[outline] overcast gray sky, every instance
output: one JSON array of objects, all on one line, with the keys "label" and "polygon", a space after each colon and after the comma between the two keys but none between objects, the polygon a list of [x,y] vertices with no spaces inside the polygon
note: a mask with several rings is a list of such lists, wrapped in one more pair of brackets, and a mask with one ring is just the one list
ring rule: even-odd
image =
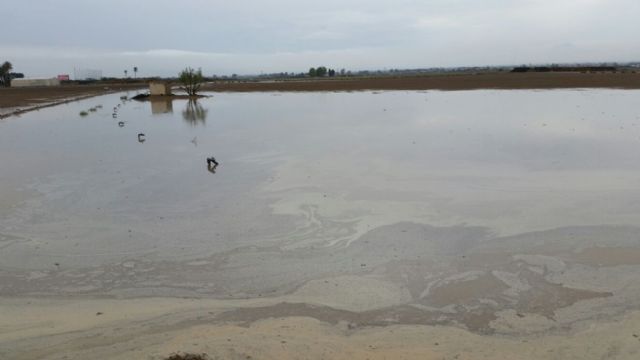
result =
[{"label": "overcast gray sky", "polygon": [[212,0],[5,0],[2,5],[3,18],[0,22],[0,61],[10,60],[16,69],[31,77],[71,73],[74,67],[102,69],[104,76],[122,76],[123,70],[138,66],[140,76],[175,75],[184,66],[201,67],[207,75],[216,74],[305,71],[311,66],[322,65],[335,68],[364,69],[592,61],[640,61],[640,0],[326,0],[322,1],[288,0],[257,1],[239,0],[216,1]]}]

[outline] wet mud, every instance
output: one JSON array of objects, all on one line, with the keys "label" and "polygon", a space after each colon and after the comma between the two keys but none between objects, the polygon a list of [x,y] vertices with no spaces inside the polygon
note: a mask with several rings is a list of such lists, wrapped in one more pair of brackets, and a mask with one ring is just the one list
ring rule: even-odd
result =
[{"label": "wet mud", "polygon": [[[465,227],[441,228],[412,223],[401,223],[372,230],[347,247],[301,248],[286,250],[275,247],[257,247],[239,248],[210,257],[177,262],[173,261],[146,262],[132,260],[112,265],[87,268],[21,272],[3,270],[0,274],[2,294],[15,297],[34,296],[105,296],[123,298],[145,296],[185,296],[194,298],[241,299],[307,294],[307,299],[313,300],[315,287],[328,293],[330,298],[340,299],[340,293],[352,287],[366,294],[363,298],[353,294],[332,308],[283,303],[258,309],[241,309],[219,316],[219,320],[249,322],[271,317],[308,316],[332,323],[344,321],[360,326],[399,324],[454,325],[482,333],[493,333],[491,324],[504,310],[513,310],[519,317],[542,316],[562,327],[576,321],[596,317],[598,313],[583,314],[570,320],[556,319],[557,311],[587,300],[597,300],[598,306],[610,305],[617,313],[639,308],[640,298],[630,302],[623,299],[632,294],[628,283],[623,287],[603,283],[599,289],[578,281],[569,285],[557,280],[573,270],[584,273],[603,272],[621,261],[629,278],[640,268],[640,261],[628,255],[640,248],[592,247],[601,238],[615,236],[619,245],[639,241],[640,228],[613,226],[567,228],[506,238],[491,238],[486,229]],[[384,283],[394,284],[393,292],[405,292],[405,296],[396,298],[391,304],[381,295],[378,305],[365,302],[378,290],[383,294]],[[593,249],[608,255],[618,253],[620,257],[606,256],[607,263],[586,264],[585,255],[596,256]],[[553,245],[541,246],[533,238],[543,242],[554,239]],[[575,252],[579,245],[587,246],[583,251]],[[371,283],[364,280],[369,278],[380,281]]]}]

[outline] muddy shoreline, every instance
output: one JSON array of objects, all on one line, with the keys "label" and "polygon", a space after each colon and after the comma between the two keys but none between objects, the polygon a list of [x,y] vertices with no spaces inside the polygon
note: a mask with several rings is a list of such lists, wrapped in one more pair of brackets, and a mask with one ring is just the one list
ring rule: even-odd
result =
[{"label": "muddy shoreline", "polygon": [[67,85],[55,87],[10,88],[0,88],[0,119],[50,107],[101,95],[131,90],[137,90],[146,88],[145,84],[136,83],[134,84],[110,84],[88,85]]},{"label": "muddy shoreline", "polygon": [[[389,90],[434,90],[453,91],[491,89],[513,90],[518,89],[558,89],[589,88],[640,89],[640,73],[495,73],[430,75],[422,76],[314,79],[271,81],[218,81],[204,84],[201,91],[226,92],[289,92]],[[54,87],[14,88],[0,88],[0,119],[48,107],[110,93],[121,91],[146,89],[146,84],[138,83],[123,84],[69,85]]]}]

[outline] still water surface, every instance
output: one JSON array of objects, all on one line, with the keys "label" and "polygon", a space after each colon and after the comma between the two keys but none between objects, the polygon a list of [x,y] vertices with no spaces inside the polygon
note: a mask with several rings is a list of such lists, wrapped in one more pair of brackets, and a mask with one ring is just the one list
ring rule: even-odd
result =
[{"label": "still water surface", "polygon": [[[323,247],[346,248],[372,229],[406,221],[437,226],[479,226],[494,234],[504,236],[568,226],[640,223],[640,92],[611,90],[484,91],[456,92],[401,92],[212,94],[195,105],[183,100],[156,103],[119,100],[122,94],[101,96],[0,121],[0,266],[5,269],[38,270],[54,267],[79,268],[136,259],[177,261],[201,258],[247,246],[293,249]],[[207,168],[206,158],[214,155],[220,164],[213,173]],[[104,106],[84,117],[78,113],[97,105]],[[144,133],[146,141],[139,143],[137,133]]]}]

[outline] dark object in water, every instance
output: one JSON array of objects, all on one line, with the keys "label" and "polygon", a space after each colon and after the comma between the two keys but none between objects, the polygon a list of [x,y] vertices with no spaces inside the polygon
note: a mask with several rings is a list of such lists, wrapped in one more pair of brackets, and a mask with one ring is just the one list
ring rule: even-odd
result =
[{"label": "dark object in water", "polygon": [[205,161],[207,161],[207,165],[210,167],[211,167],[213,163],[213,166],[217,166],[220,164],[216,161],[215,157],[210,157]]},{"label": "dark object in water", "polygon": [[181,353],[177,353],[171,355],[164,360],[209,360],[210,358],[205,354],[182,353]]},{"label": "dark object in water", "polygon": [[121,122],[118,122],[118,126],[120,127],[124,127],[125,123],[123,121],[119,121]]},{"label": "dark object in water", "polygon": [[214,157],[210,157],[206,159],[207,163],[208,171],[212,172],[210,173],[215,173],[215,171],[217,167],[219,164]]},{"label": "dark object in water", "polygon": [[141,144],[142,143],[146,141],[145,134],[143,133],[139,133],[138,136],[138,140]]},{"label": "dark object in water", "polygon": [[146,99],[150,96],[149,94],[141,93],[136,95],[131,98],[133,100],[142,100]]}]

